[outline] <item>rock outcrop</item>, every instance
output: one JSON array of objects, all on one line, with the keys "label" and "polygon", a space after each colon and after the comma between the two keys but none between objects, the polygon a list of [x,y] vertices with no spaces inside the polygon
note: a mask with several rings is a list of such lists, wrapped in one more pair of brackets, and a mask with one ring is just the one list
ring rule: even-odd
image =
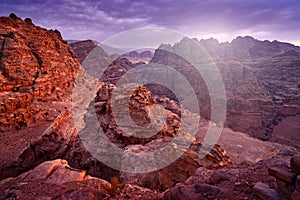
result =
[{"label": "rock outcrop", "polygon": [[1,131],[18,129],[25,127],[42,120],[58,115],[58,113],[48,111],[49,107],[47,104],[52,101],[70,102],[71,98],[72,88],[79,65],[77,61],[76,56],[70,47],[63,41],[60,32],[51,30],[49,31],[19,19],[0,17],[0,42],[1,46],[0,53],[0,67],[1,71],[0,78],[0,95],[1,106],[0,123]]}]

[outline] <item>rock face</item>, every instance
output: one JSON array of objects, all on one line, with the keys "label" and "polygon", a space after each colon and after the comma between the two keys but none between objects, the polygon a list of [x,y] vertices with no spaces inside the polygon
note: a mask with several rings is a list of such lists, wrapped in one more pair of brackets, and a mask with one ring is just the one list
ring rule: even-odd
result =
[{"label": "rock face", "polygon": [[[8,18],[0,17],[0,82],[1,112],[0,125],[1,129],[0,140],[0,199],[106,199],[184,199],[234,199],[257,198],[254,193],[263,198],[278,195],[270,188],[277,188],[285,196],[295,199],[299,198],[299,187],[298,156],[292,157],[290,169],[284,160],[279,160],[275,157],[283,146],[247,138],[236,132],[224,130],[227,134],[219,139],[229,150],[234,159],[233,165],[226,151],[217,143],[203,158],[199,156],[203,140],[202,133],[210,122],[180,106],[172,91],[154,84],[135,87],[127,99],[125,87],[121,89],[114,97],[113,92],[117,90],[116,84],[125,73],[142,63],[132,64],[128,59],[117,57],[113,60],[102,48],[89,41],[74,43],[73,47],[85,69],[83,69],[73,51],[62,39],[58,31],[49,31],[35,26],[29,18],[24,21],[13,14]],[[218,63],[218,68],[224,77],[225,87],[228,91],[228,119],[225,124],[262,138],[264,133],[273,130],[269,123],[276,123],[280,116],[290,116],[297,117],[297,103],[297,96],[290,98],[296,90],[282,94],[286,99],[271,96],[274,94],[281,95],[278,89],[272,94],[271,86],[261,82],[255,66],[232,59],[238,56],[242,60],[260,59],[276,54],[275,59],[290,58],[297,64],[298,51],[294,47],[276,42],[262,44],[252,38],[238,38],[231,44],[227,44],[226,61]],[[197,76],[190,64],[175,53],[183,50],[192,56],[195,49],[190,49],[188,38],[173,46],[166,46],[156,51],[156,55],[151,62],[170,65],[187,77],[195,90],[199,89],[198,97],[204,117],[210,115],[210,99],[203,80]],[[105,137],[122,151],[121,171],[107,166],[95,158],[82,142],[85,138],[77,135],[77,131],[88,131],[95,129],[104,131],[103,137],[93,133],[89,135],[96,144],[89,144],[101,155],[106,154],[112,160],[110,149],[103,141]],[[140,173],[130,173],[129,168],[146,170],[152,167],[147,156],[138,159],[132,155],[146,155],[160,149],[167,149],[163,155],[155,154],[155,171]],[[199,122],[200,128],[195,137],[191,136],[188,128],[194,124],[183,124],[181,118],[183,114],[195,117]],[[137,125],[143,128],[150,126],[142,131],[125,124],[126,120],[116,121],[116,115],[133,121]],[[216,40],[202,41],[212,51],[220,46]],[[96,127],[89,127],[90,110],[96,115]],[[176,152],[182,152],[178,159],[167,162]],[[219,50],[214,52],[214,58],[225,59]],[[285,147],[285,159],[295,152]],[[79,102],[71,107],[71,99],[79,98]],[[254,184],[263,179],[270,187],[260,184]],[[144,52],[138,56],[149,58],[149,52]],[[277,180],[269,176],[267,164],[272,164],[269,171]],[[295,79],[284,80],[291,87]],[[156,126],[160,128],[152,135],[151,129]],[[158,119],[161,111],[166,118]],[[135,135],[142,134],[150,137],[142,138]],[[160,168],[160,162],[168,164]],[[133,52],[131,57],[139,57]],[[74,90],[73,86],[83,86]],[[256,161],[271,157],[272,159]],[[166,90],[168,95],[162,96]],[[118,104],[113,105],[112,99]],[[262,78],[267,72],[262,72]],[[216,123],[213,128],[219,128]],[[76,75],[80,76],[75,80]]]},{"label": "rock face", "polygon": [[134,51],[132,51],[128,53],[126,53],[122,55],[123,57],[136,58],[152,58],[153,55],[151,51],[147,50],[148,51],[143,51],[139,53],[140,52]]},{"label": "rock face", "polygon": [[13,130],[22,128],[49,117],[55,113],[47,112],[47,102],[56,101],[66,102],[70,101],[71,90],[79,65],[72,50],[62,39],[58,31],[49,31],[26,22],[18,18],[14,19],[5,17],[0,17],[0,42],[1,46],[0,53],[0,67],[1,71],[0,78],[1,108],[0,121],[0,125],[2,132],[6,130]]},{"label": "rock face", "polygon": [[70,147],[76,136],[76,131],[73,125],[71,106],[71,97],[73,85],[80,65],[71,47],[65,43],[60,34],[57,30],[47,30],[36,26],[28,19],[24,21],[12,14],[11,17],[0,17],[0,67],[1,71],[0,76],[0,117],[1,145],[0,168],[2,172],[0,178],[1,179],[11,176],[16,176],[25,171],[31,169],[47,159],[51,159],[62,157]]}]

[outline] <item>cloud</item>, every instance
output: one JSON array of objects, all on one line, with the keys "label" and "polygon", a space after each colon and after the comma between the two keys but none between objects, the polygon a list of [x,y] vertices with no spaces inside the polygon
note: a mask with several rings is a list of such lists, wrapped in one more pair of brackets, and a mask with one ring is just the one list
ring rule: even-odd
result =
[{"label": "cloud", "polygon": [[63,0],[39,1],[25,0],[21,1],[15,0],[5,0],[1,2],[0,10],[0,14],[8,16],[10,12],[14,12],[19,16],[23,18],[28,17],[32,18],[34,23],[43,27],[59,29],[66,39],[85,39],[90,38],[101,41],[116,33],[133,28],[148,26],[153,26],[169,28],[182,32],[188,36],[197,37],[212,35],[223,35],[224,40],[228,40],[234,35],[240,33],[257,35],[266,39],[276,39],[288,41],[299,41],[300,29],[300,1],[282,1],[278,0],[268,1],[260,1],[256,0],[248,1],[226,0],[222,1],[210,0],[199,1],[197,0],[173,1],[169,0],[163,1],[159,0],[145,1],[139,0],[135,1],[129,0],[104,0],[98,1],[88,0],[84,1],[74,0]]}]

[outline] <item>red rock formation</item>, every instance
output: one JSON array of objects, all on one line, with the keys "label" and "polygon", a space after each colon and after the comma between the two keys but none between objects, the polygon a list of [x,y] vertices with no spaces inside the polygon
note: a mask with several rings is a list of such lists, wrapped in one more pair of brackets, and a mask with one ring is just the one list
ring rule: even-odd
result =
[{"label": "red rock formation", "polygon": [[0,126],[2,131],[7,130],[19,129],[49,117],[54,114],[47,112],[48,102],[55,101],[62,101],[67,102],[71,100],[70,97],[72,88],[79,65],[71,48],[63,41],[59,32],[51,30],[49,31],[26,22],[18,18],[14,19],[5,17],[0,17],[0,42],[1,46],[0,53],[0,67],[1,71],[0,78],[0,99],[1,103],[0,108],[1,112],[0,117]]},{"label": "red rock formation", "polygon": [[36,26],[28,19],[24,21],[12,14],[10,18],[4,17],[0,17],[0,67],[1,71],[0,76],[0,129],[1,145],[0,168],[2,172],[0,175],[0,180],[9,176],[15,176],[35,166],[48,159],[52,159],[63,156],[70,147],[76,136],[76,131],[73,125],[71,106],[71,96],[74,82],[80,65],[72,49],[62,38],[58,31],[48,30]]}]

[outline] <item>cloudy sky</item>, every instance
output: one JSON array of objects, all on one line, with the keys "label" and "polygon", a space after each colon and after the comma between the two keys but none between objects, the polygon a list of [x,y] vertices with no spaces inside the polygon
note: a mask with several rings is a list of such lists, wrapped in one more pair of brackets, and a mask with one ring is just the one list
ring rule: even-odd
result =
[{"label": "cloudy sky", "polygon": [[274,0],[270,1],[256,0],[241,1],[233,0],[223,0],[219,1],[215,0],[146,0],[142,1],[124,0],[87,0],[83,1],[79,0],[19,0],[0,0],[0,16],[7,16],[12,12],[16,13],[19,17],[23,18],[30,17],[36,25],[48,28],[60,30],[65,39],[93,39],[98,41],[102,41],[117,33],[134,28],[147,27],[160,27],[167,28],[178,31],[188,36],[200,39],[213,37],[221,41],[230,41],[237,36],[249,35],[262,40],[278,40],[293,43],[300,46],[300,1],[296,0]]}]

